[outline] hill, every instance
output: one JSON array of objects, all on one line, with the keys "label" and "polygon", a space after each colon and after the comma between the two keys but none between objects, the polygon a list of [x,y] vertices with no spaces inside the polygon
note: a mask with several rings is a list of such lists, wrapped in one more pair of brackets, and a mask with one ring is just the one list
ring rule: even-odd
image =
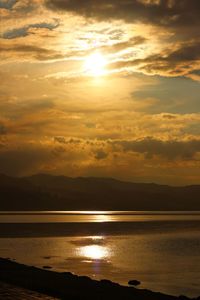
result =
[{"label": "hill", "polygon": [[43,174],[39,174],[28,177],[20,178],[11,177],[4,175],[0,175],[0,196],[1,194],[0,207],[0,211],[11,210],[185,210],[200,210],[200,185],[187,186],[183,187],[175,187],[164,185],[160,185],[152,183],[139,183],[125,182],[110,178],[96,178],[90,177],[86,178],[82,177],[77,178],[73,178],[62,176],[56,176]]}]

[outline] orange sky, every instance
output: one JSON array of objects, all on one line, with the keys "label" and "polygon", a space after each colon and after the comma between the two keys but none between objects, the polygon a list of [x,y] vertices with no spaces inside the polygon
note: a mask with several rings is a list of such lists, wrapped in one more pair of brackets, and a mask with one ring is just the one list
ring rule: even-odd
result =
[{"label": "orange sky", "polygon": [[139,182],[155,182],[179,185],[200,183],[200,49],[199,26],[200,1],[194,0],[175,1],[171,0],[104,0],[100,1],[92,0],[19,0],[0,0],[1,29],[0,38],[1,61],[0,120],[0,173],[19,176],[41,173],[63,174],[70,176],[104,176]]}]

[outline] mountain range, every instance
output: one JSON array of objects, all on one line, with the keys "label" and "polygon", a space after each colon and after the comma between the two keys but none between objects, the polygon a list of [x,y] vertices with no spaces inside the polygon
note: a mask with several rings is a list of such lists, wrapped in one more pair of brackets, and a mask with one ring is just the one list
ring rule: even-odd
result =
[{"label": "mountain range", "polygon": [[172,211],[174,210],[193,211],[200,210],[200,185],[194,185],[179,187],[164,185],[160,185],[152,183],[139,183],[125,182],[110,178],[83,177],[73,178],[62,176],[56,176],[44,174],[39,174],[27,177],[16,178],[0,174],[0,211],[11,211],[51,210],[148,210],[154,211],[168,210]]}]

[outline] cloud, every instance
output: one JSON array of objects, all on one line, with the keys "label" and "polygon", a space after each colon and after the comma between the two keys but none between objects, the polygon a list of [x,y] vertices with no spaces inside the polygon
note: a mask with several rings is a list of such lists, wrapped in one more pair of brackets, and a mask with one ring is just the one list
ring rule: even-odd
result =
[{"label": "cloud", "polygon": [[198,69],[199,70],[195,70],[188,74],[188,77],[195,81],[200,82],[200,70]]},{"label": "cloud", "polygon": [[100,160],[104,159],[108,157],[108,153],[106,153],[103,149],[99,149],[95,151],[94,150],[95,159]]},{"label": "cloud", "polygon": [[43,172],[48,173],[66,174],[66,169],[69,176],[77,176],[79,172],[87,166],[87,161],[94,160],[89,153],[88,149],[84,150],[81,144],[79,145],[69,143],[69,144],[61,146],[61,143],[59,146],[51,139],[44,138],[43,135],[36,138],[32,137],[32,139],[26,135],[19,135],[21,134],[8,137],[6,141],[0,139],[0,173],[3,173],[11,175],[18,176]]},{"label": "cloud", "polygon": [[58,22],[54,23],[48,23],[42,22],[44,23],[40,23],[30,24],[28,25],[23,27],[17,28],[10,30],[7,31],[2,34],[2,38],[7,39],[13,39],[21,37],[25,37],[32,33],[30,30],[31,28],[36,29],[40,29],[44,28],[45,29],[52,30],[58,27],[59,25],[59,23]]},{"label": "cloud", "polygon": [[50,162],[53,164],[54,158],[52,153],[49,148],[44,145],[23,144],[23,148],[19,146],[17,149],[7,149],[5,146],[0,152],[0,173],[4,173],[12,175],[20,175],[24,174],[37,172],[42,166],[47,168]]},{"label": "cloud", "polygon": [[[2,33],[0,47],[2,62],[0,112],[0,166],[1,170],[13,174],[27,174],[41,172],[63,173],[69,176],[119,176],[131,180],[138,176],[140,180],[159,178],[161,171],[163,183],[173,172],[179,175],[185,183],[189,177],[194,175],[199,181],[199,146],[200,132],[199,121],[200,103],[199,99],[200,89],[200,62],[199,15],[200,1],[194,0],[177,1],[173,0],[41,0],[0,1],[0,12],[2,16]],[[100,51],[107,61],[105,68],[106,77],[96,78],[89,77],[84,70],[84,61],[95,51]],[[189,165],[191,169],[190,174],[184,174],[183,169],[187,171]],[[179,181],[174,176],[170,182]],[[190,183],[198,180],[190,178]],[[177,164],[181,168],[176,172]]]},{"label": "cloud", "polygon": [[[127,26],[131,24],[139,26],[146,25],[155,26],[154,31],[148,33],[151,38],[152,46],[149,40],[149,45],[141,51],[141,56],[139,50],[130,52],[127,57],[124,55],[120,58],[115,59],[107,68],[117,72],[128,70],[128,72],[135,71],[153,75],[158,74],[162,76],[190,76],[190,78],[198,79],[198,76],[190,75],[193,71],[199,68],[200,52],[199,34],[198,29],[200,25],[200,20],[199,16],[200,4],[199,0],[186,0],[182,1],[166,0],[132,0],[128,1],[120,0],[104,0],[100,1],[94,0],[67,0],[45,0],[46,6],[50,9],[78,15],[98,21],[110,21],[121,20],[128,23]],[[131,38],[128,42],[120,40],[119,43],[100,47],[105,53],[121,51],[144,43],[147,39],[141,37],[138,43]],[[157,48],[151,48],[159,35],[160,40]],[[155,27],[157,30],[157,37],[151,36],[156,33]]]},{"label": "cloud", "polygon": [[0,48],[1,54],[2,54],[7,58],[13,58],[11,59],[19,58],[28,59],[30,60],[31,58],[37,60],[41,61],[50,60],[57,60],[65,58],[65,55],[62,54],[58,51],[57,51],[50,49],[33,45],[25,45],[27,44],[20,45],[22,44],[17,45],[13,44],[14,45],[9,45],[1,43]]},{"label": "cloud", "polygon": [[[148,160],[152,160],[156,157],[158,157],[162,160],[167,160],[172,161],[176,160],[185,161],[195,160],[196,155],[200,152],[200,139],[181,140],[175,139],[164,140],[156,138],[150,137],[146,137],[139,139],[126,140],[124,139],[109,139],[101,141],[97,140],[90,139],[86,139],[76,140],[75,138],[67,139],[63,137],[55,137],[54,140],[61,144],[76,146],[77,147],[73,149],[84,149],[86,145],[88,156],[91,150],[96,160],[103,160],[109,157],[109,154],[115,154],[119,155],[123,153],[130,153],[141,154],[144,158]],[[176,117],[172,115],[163,115],[163,117],[167,116],[168,122],[172,121],[171,117]]]},{"label": "cloud", "polygon": [[116,43],[115,43],[112,45],[108,45],[97,48],[103,53],[111,53],[121,51],[126,49],[132,47],[143,44],[148,40],[145,37],[141,36],[135,36],[129,39],[129,40]]},{"label": "cloud", "polygon": [[187,75],[199,66],[200,62],[200,41],[194,42],[181,44],[177,50],[169,50],[164,52],[157,55],[152,55],[142,60],[136,60],[132,63],[140,64],[145,63],[140,69],[147,71],[147,73],[158,74],[162,74],[170,76],[174,76]]},{"label": "cloud", "polygon": [[200,140],[196,140],[182,141],[174,140],[164,141],[152,138],[153,137],[147,137],[140,140],[123,140],[109,142],[114,146],[121,146],[124,152],[134,152],[144,154],[146,158],[151,159],[155,156],[159,156],[165,159],[172,160],[178,159],[187,160],[193,160],[198,152],[200,152]]},{"label": "cloud", "polygon": [[68,138],[68,139],[62,136],[56,136],[55,138],[54,136],[54,141],[59,143],[62,144],[67,144],[65,145],[70,144],[79,144],[83,141],[82,140],[74,138]]},{"label": "cloud", "polygon": [[12,9],[12,8],[15,4],[17,1],[18,0],[0,0],[0,8],[7,9]]},{"label": "cloud", "polygon": [[23,21],[24,20],[32,14],[34,12],[35,14],[37,9],[38,10],[41,6],[42,8],[43,0],[0,0],[0,14],[1,18],[5,20],[9,20],[11,18],[16,19],[20,22],[23,17]]},{"label": "cloud", "polygon": [[[199,81],[199,76],[193,73],[199,66],[199,52],[200,45],[198,37],[198,30],[200,23],[199,16],[200,2],[196,0],[185,0],[181,2],[172,0],[132,0],[128,1],[120,0],[104,0],[100,1],[94,0],[67,0],[47,0],[43,1],[33,0],[33,6],[37,9],[37,13],[41,15],[43,22],[39,22],[34,16],[32,11],[28,19],[21,24],[18,28],[12,28],[11,23],[6,23],[6,29],[1,36],[5,40],[16,40],[15,44],[4,46],[2,52],[6,59],[14,57],[20,59],[28,59],[28,52],[31,57],[38,61],[47,60],[59,60],[66,59],[74,61],[81,60],[97,48],[105,54],[112,57],[109,61],[107,68],[108,73],[112,75],[116,73],[125,74],[133,72],[140,72],[147,75],[176,76],[187,76],[195,80]],[[71,21],[69,12],[87,18],[91,18],[93,22],[93,27],[89,27],[88,23],[83,24],[78,17],[76,35],[71,35],[74,40],[73,45],[65,44],[59,42],[66,39],[66,31]],[[24,0],[9,5],[14,10],[18,9],[22,12],[22,8],[31,9],[32,5],[32,1]],[[53,30],[60,25],[61,29],[54,37],[55,43],[50,39],[45,44],[45,32]],[[16,43],[19,37],[27,38],[28,42],[24,43],[24,58],[23,53],[22,45]],[[107,22],[112,21],[113,29],[109,29],[108,24],[98,23],[94,20]],[[156,26],[153,32],[151,26],[148,26],[149,32],[145,34],[146,29],[142,27],[144,24]],[[76,70],[72,73],[80,79],[80,73]],[[128,26],[134,26],[138,28],[132,27],[132,34],[128,35],[129,31]],[[12,1],[1,1],[4,7]],[[51,18],[52,21],[45,21],[44,14]],[[118,26],[114,26],[116,20],[121,20],[128,23],[118,22]],[[133,36],[133,32],[139,29],[138,36]],[[41,40],[36,40],[34,34],[40,36]],[[98,31],[95,27],[102,26]],[[54,44],[58,41],[60,46]],[[68,24],[66,18],[70,19]],[[68,34],[72,34],[69,29]],[[155,32],[159,35],[154,36]],[[25,17],[26,13],[23,11]]]},{"label": "cloud", "polygon": [[68,146],[74,147],[74,149],[78,149],[80,150],[85,149],[87,150],[89,156],[90,151],[90,149],[93,155],[96,160],[103,160],[107,158],[108,157],[108,153],[102,148],[98,148],[96,147],[102,146],[103,142],[101,141],[90,139],[84,139],[70,138],[66,138],[62,136],[56,136],[58,137],[54,137],[54,141],[60,144],[62,144]]},{"label": "cloud", "polygon": [[177,118],[176,115],[168,114],[163,114],[162,118],[163,117],[165,119],[167,119],[172,120]]},{"label": "cloud", "polygon": [[19,136],[12,137],[12,143],[0,136],[0,173],[22,176],[37,173],[63,174],[67,176],[90,176],[113,177],[125,180],[148,181],[154,181],[166,183],[180,184],[199,181],[199,166],[200,140],[170,140],[166,141],[159,139],[146,137],[142,139],[128,140],[107,140],[101,141],[94,139],[81,139],[81,143],[71,142],[77,138],[65,138],[59,142],[51,139],[38,138],[36,140],[32,139],[26,142],[25,137]]},{"label": "cloud", "polygon": [[128,1],[120,0],[104,0],[100,1],[96,0],[67,0],[69,1],[61,0],[46,0],[46,5],[51,9],[57,9],[63,11],[67,11],[87,17],[101,19],[99,20],[117,19],[121,19],[127,22],[136,23],[134,22],[141,21],[147,23],[153,23],[157,25],[174,28],[179,26],[179,27],[196,25],[200,23],[199,16],[200,2],[197,0],[173,1],[175,0],[164,0],[160,1],[156,0],[132,0]]},{"label": "cloud", "polygon": [[157,74],[167,76],[173,76],[171,77],[177,76],[190,75],[195,69],[199,68],[200,62],[200,42],[196,41],[190,42],[185,43],[181,43],[178,47],[178,49],[169,49],[164,50],[157,54],[148,55],[148,56],[144,58],[128,59],[129,60],[122,59],[110,64],[109,69],[128,69],[141,72],[148,74],[153,74],[153,75]]}]

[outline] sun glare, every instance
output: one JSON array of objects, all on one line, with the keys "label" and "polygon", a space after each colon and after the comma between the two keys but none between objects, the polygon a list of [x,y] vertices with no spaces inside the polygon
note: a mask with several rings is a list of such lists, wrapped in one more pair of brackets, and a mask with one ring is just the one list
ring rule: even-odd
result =
[{"label": "sun glare", "polygon": [[84,69],[85,71],[88,75],[96,77],[101,76],[105,74],[105,67],[107,63],[106,59],[105,58],[101,53],[97,52],[90,55],[90,56],[86,58],[84,66]]}]

